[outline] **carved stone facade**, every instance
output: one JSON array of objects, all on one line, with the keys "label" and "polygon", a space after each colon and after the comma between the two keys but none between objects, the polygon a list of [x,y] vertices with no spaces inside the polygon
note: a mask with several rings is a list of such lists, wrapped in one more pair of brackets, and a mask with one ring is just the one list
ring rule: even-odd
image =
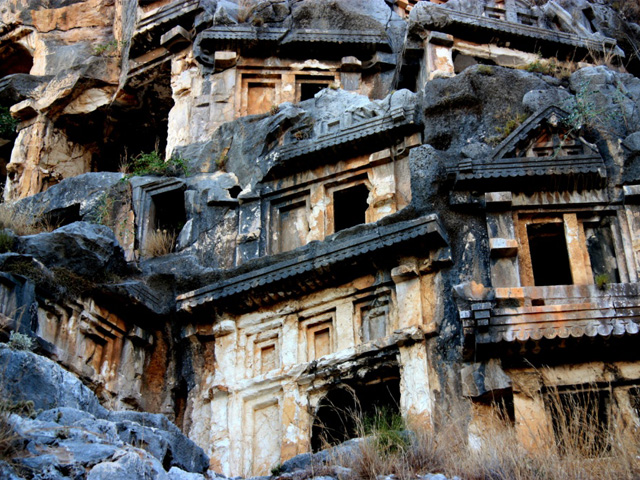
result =
[{"label": "carved stone facade", "polygon": [[[9,109],[18,130],[0,131],[0,174],[5,182],[1,226],[32,235],[12,236],[12,251],[0,254],[0,335],[17,330],[38,339],[38,349],[81,377],[107,405],[164,413],[209,454],[212,468],[229,476],[263,475],[293,456],[346,440],[357,433],[342,412],[358,405],[365,415],[386,406],[414,423],[437,429],[447,408],[462,398],[470,400],[470,436],[496,411],[516,427],[525,445],[551,443],[557,417],[548,398],[552,390],[568,401],[595,404],[602,419],[618,414],[637,424],[640,365],[636,345],[640,319],[640,150],[638,34],[604,2],[325,0],[49,2],[50,7],[29,9],[14,0],[0,14],[0,105]],[[159,232],[171,239],[162,255],[152,259],[150,244]],[[30,227],[51,223],[61,227],[48,234],[17,229],[20,222]],[[165,163],[142,165],[150,152]]]}]

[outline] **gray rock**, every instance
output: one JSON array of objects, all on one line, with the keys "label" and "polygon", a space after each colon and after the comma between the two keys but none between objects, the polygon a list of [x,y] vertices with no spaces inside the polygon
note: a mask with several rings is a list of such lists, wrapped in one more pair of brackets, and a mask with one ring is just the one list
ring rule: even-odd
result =
[{"label": "gray rock", "polygon": [[167,439],[163,437],[163,432],[157,429],[143,426],[137,423],[126,420],[116,423],[119,439],[125,443],[133,445],[146,451],[164,464],[166,460],[171,459],[170,448]]},{"label": "gray rock", "polygon": [[201,474],[195,473],[190,473],[176,467],[172,467],[168,472],[168,477],[169,475],[170,480],[207,480],[205,476]]},{"label": "gray rock", "polygon": [[44,192],[19,200],[13,204],[17,210],[26,215],[36,218],[47,216],[54,220],[67,220],[67,222],[84,219],[95,207],[101,197],[111,188],[118,184],[122,179],[124,175],[120,173],[106,172],[92,172],[65,179]]},{"label": "gray rock", "polygon": [[170,458],[170,465],[191,472],[203,473],[209,467],[209,459],[202,449],[187,437],[172,423],[164,415],[139,412],[122,411],[122,412],[110,412],[109,419],[118,423],[118,431],[121,438],[124,442],[127,435],[154,434],[154,439],[142,437],[145,442],[153,442],[156,458],[164,462],[166,458]]},{"label": "gray rock", "polygon": [[111,229],[105,226],[84,222],[74,222],[51,232],[28,236],[20,238],[18,250],[24,254],[32,255],[50,267],[54,266],[63,267],[87,278],[95,278],[96,274],[106,271],[123,272],[127,269],[124,254]]},{"label": "gray rock", "polygon": [[90,443],[74,440],[67,440],[59,442],[58,446],[62,450],[61,454],[65,457],[66,463],[59,457],[58,464],[72,463],[77,463],[88,466],[91,466],[106,460],[113,456],[118,448],[117,446],[97,443]]},{"label": "gray rock", "polygon": [[0,477],[4,480],[24,480],[24,477],[18,475],[13,468],[13,467],[3,460],[0,460]]},{"label": "gray rock", "polygon": [[504,371],[499,360],[492,359],[486,362],[478,362],[465,365],[461,370],[461,375],[463,395],[467,397],[479,397],[491,392],[507,389],[511,387],[511,379]]},{"label": "gray rock", "polygon": [[635,156],[640,154],[640,132],[634,132],[625,138],[623,142],[624,147],[625,147],[629,150],[631,154]]},{"label": "gray rock", "polygon": [[563,89],[553,88],[541,90],[539,89],[530,91],[525,94],[522,101],[528,112],[533,113],[546,107],[546,106],[553,105],[565,108],[570,102],[572,95],[567,91]]},{"label": "gray rock", "polygon": [[177,467],[171,467],[168,473],[171,480],[207,480],[205,476],[198,473],[190,473],[183,470]]},{"label": "gray rock", "polygon": [[314,454],[310,453],[304,453],[295,456],[288,460],[282,463],[280,469],[282,473],[289,473],[293,472],[297,470],[303,470],[309,467],[311,464]]},{"label": "gray rock", "polygon": [[88,412],[74,408],[66,407],[59,407],[43,411],[37,415],[36,420],[47,422],[53,422],[62,425],[69,426],[74,424],[83,420],[88,420],[95,421],[95,417]]},{"label": "gray rock", "polygon": [[170,480],[159,461],[149,455],[143,454],[145,452],[126,450],[121,450],[115,456],[115,460],[111,462],[103,462],[93,467],[89,472],[87,476],[87,480]]},{"label": "gray rock", "polygon": [[0,383],[0,397],[7,401],[15,402],[25,400],[30,400],[34,402],[34,408],[46,410],[57,407],[65,406],[88,412],[97,417],[105,418],[108,410],[101,406],[93,392],[83,385],[78,378],[52,361],[28,351],[14,351],[4,345],[0,345],[0,368],[3,373]]}]

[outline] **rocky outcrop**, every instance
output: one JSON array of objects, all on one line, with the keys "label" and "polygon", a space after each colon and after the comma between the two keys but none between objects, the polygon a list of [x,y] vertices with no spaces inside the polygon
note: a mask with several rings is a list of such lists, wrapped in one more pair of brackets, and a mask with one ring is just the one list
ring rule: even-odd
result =
[{"label": "rocky outcrop", "polygon": [[[178,428],[161,415],[121,411],[109,411],[101,406],[97,398],[79,379],[50,360],[30,352],[14,350],[3,345],[0,349],[0,367],[3,372],[0,388],[4,409],[11,411],[12,406],[30,404],[33,418],[11,414],[8,419],[24,447],[14,458],[14,471],[6,474],[20,478],[24,475],[50,479],[85,478],[100,479],[164,479],[176,477],[182,471],[202,474],[208,467],[208,459],[202,450],[180,432]],[[194,478],[204,478],[195,474]]]}]

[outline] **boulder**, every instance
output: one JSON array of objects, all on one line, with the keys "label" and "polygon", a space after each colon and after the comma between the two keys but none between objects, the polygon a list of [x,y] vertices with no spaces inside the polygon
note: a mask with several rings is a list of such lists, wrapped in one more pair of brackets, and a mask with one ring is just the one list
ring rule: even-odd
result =
[{"label": "boulder", "polygon": [[65,406],[86,412],[100,418],[106,417],[108,411],[101,406],[96,396],[75,376],[52,361],[28,351],[13,350],[4,345],[0,345],[0,367],[2,374],[0,381],[0,398],[8,402],[33,401],[35,410]]},{"label": "boulder", "polygon": [[149,455],[142,454],[138,451],[126,450],[120,450],[115,456],[114,461],[101,463],[92,468],[87,475],[87,480],[169,480],[169,477],[158,460]]},{"label": "boulder", "polygon": [[20,253],[31,255],[39,259],[49,267],[63,267],[77,274],[91,278],[96,278],[97,273],[112,272],[124,272],[127,268],[124,254],[111,229],[105,226],[84,222],[76,222],[59,228],[49,233],[41,233],[20,238],[18,249]]}]

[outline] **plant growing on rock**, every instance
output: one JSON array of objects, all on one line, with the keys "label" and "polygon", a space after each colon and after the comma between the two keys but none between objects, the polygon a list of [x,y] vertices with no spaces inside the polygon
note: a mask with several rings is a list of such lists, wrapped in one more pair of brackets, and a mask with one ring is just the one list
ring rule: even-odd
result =
[{"label": "plant growing on rock", "polygon": [[0,230],[0,253],[12,252],[15,240],[14,236],[7,230]]},{"label": "plant growing on rock", "polygon": [[145,243],[143,249],[143,255],[148,258],[158,257],[171,253],[174,249],[177,236],[175,232],[166,230],[157,229],[148,233],[145,238]]},{"label": "plant growing on rock", "polygon": [[0,138],[9,138],[14,136],[15,134],[18,123],[18,121],[12,117],[8,108],[0,106]]},{"label": "plant growing on rock", "polygon": [[17,434],[6,413],[0,411],[0,460],[11,464],[14,458],[25,449],[25,443],[21,437]]},{"label": "plant growing on rock", "polygon": [[34,347],[34,343],[32,338],[27,335],[15,331],[11,331],[9,340],[7,344],[11,349],[16,350],[24,350],[31,351]]},{"label": "plant growing on rock", "polygon": [[162,156],[156,151],[148,153],[141,153],[133,158],[132,167],[132,173],[128,176],[142,176],[147,175],[170,176],[178,176],[182,175],[187,176],[188,172],[187,160],[177,156],[173,156],[165,161]]}]

